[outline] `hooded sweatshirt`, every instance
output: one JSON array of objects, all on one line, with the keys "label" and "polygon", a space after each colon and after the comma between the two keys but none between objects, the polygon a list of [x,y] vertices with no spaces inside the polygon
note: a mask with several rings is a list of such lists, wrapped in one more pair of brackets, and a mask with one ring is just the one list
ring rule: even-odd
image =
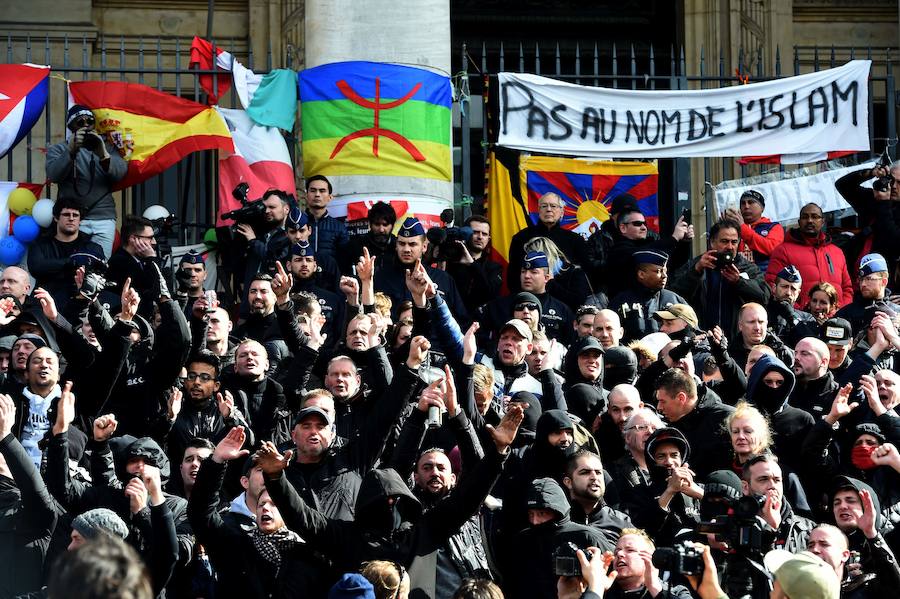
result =
[{"label": "hooded sweatshirt", "polygon": [[[746,399],[769,418],[775,444],[774,451],[782,463],[795,471],[805,465],[800,459],[802,444],[815,419],[807,412],[788,404],[788,398],[793,390],[796,382],[794,373],[781,360],[764,354],[749,373]],[[766,375],[774,370],[784,376],[784,382],[780,387],[773,389],[762,382]]]}]

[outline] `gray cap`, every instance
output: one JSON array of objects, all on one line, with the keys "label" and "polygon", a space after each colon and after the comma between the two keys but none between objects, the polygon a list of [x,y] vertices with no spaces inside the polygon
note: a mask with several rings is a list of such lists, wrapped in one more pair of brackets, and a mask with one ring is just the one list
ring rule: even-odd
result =
[{"label": "gray cap", "polygon": [[9,335],[0,337],[0,351],[11,351],[17,337],[13,335]]},{"label": "gray cap", "polygon": [[72,524],[72,528],[78,532],[86,539],[91,539],[96,538],[98,534],[103,533],[120,538],[124,540],[128,535],[129,531],[127,525],[116,513],[109,509],[105,508],[97,508],[83,513],[73,520]]}]

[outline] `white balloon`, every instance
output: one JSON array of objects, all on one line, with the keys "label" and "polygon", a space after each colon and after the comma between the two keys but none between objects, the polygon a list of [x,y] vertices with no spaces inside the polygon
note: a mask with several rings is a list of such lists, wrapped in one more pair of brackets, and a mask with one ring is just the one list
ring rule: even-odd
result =
[{"label": "white balloon", "polygon": [[152,221],[160,219],[164,219],[170,216],[169,212],[164,206],[160,205],[152,205],[145,209],[143,213],[143,217],[148,219]]},{"label": "white balloon", "polygon": [[32,216],[38,225],[43,228],[46,228],[51,226],[53,219],[53,213],[54,201],[50,199],[45,198],[37,201],[32,208]]}]

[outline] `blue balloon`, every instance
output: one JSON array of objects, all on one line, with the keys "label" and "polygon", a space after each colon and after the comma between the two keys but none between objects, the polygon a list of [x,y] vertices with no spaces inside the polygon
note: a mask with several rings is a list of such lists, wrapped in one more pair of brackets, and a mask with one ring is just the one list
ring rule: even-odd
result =
[{"label": "blue balloon", "polygon": [[7,237],[0,240],[0,263],[7,266],[19,264],[24,256],[26,249],[22,243],[14,237]]},{"label": "blue balloon", "polygon": [[38,236],[40,232],[40,227],[31,215],[23,215],[16,218],[13,224],[13,233],[15,238],[23,244],[27,244],[35,240]]}]

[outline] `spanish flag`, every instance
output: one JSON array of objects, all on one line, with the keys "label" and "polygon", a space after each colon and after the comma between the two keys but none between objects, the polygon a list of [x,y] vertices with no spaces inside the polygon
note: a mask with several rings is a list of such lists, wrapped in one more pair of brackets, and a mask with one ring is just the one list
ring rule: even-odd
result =
[{"label": "spanish flag", "polygon": [[234,147],[230,133],[222,117],[212,108],[135,83],[90,81],[69,83],[69,91],[72,103],[84,105],[93,111],[96,121],[96,129],[116,147],[128,165],[128,171],[124,179],[117,184],[116,189],[123,189],[140,183],[164,171],[192,152],[204,150],[224,150],[233,153]]},{"label": "spanish flag", "polygon": [[299,74],[304,171],[309,174],[336,175],[375,175],[425,178],[450,181],[452,176],[451,143],[451,116],[452,88],[448,77],[420,68],[371,62],[354,61],[328,64],[305,70]]}]

